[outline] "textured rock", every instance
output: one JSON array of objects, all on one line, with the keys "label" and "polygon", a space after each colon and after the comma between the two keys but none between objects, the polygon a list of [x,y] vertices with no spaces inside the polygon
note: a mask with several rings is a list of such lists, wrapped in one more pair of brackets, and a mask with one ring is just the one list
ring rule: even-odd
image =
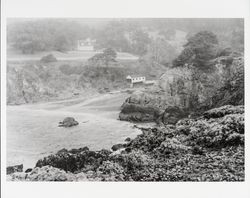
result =
[{"label": "textured rock", "polygon": [[[8,180],[15,181],[57,181],[75,181],[79,180],[79,175],[75,175],[71,173],[66,173],[65,171],[49,166],[44,166],[40,168],[38,167],[34,168],[31,172],[25,173],[15,173],[9,176]],[[86,176],[83,178],[82,176],[81,179],[82,181],[87,180]]]},{"label": "textured rock", "polygon": [[59,127],[67,127],[65,128],[75,126],[79,124],[73,117],[67,117],[61,122],[59,122]]},{"label": "textured rock", "polygon": [[111,152],[107,150],[96,151],[89,151],[86,147],[82,149],[74,149],[67,151],[68,150],[61,151],[54,155],[51,155],[40,160],[36,163],[36,167],[40,167],[48,165],[65,170],[65,171],[69,171],[73,172],[81,170],[92,170],[97,168],[104,160],[108,159],[108,156]]},{"label": "textured rock", "polygon": [[129,138],[128,136],[125,140],[126,142],[130,142],[131,140],[130,136]]},{"label": "textured rock", "polygon": [[186,144],[195,145],[199,145],[205,147],[222,147],[236,145],[244,145],[244,110],[243,106],[224,106],[222,107],[213,109],[208,111],[204,113],[204,118],[202,117],[197,120],[182,120],[177,123],[177,127],[176,131],[184,135],[185,140]]},{"label": "textured rock", "polygon": [[7,167],[7,174],[9,174],[17,172],[22,172],[23,170],[23,164],[20,165],[10,166]]},{"label": "textured rock", "polygon": [[208,119],[213,118],[219,118],[229,114],[243,114],[244,112],[244,107],[243,105],[239,106],[225,105],[227,106],[223,106],[219,108],[215,108],[210,110],[203,113],[203,116]]},{"label": "textured rock", "polygon": [[166,124],[175,124],[181,119],[185,117],[187,117],[188,113],[189,112],[186,112],[180,108],[176,106],[170,106],[166,108],[162,116],[162,122]]},{"label": "textured rock", "polygon": [[114,145],[110,148],[114,151],[116,151],[122,148],[124,148],[124,144],[116,144]]},{"label": "textured rock", "polygon": [[159,116],[159,115],[164,112],[161,112],[161,106],[165,106],[164,102],[161,98],[159,95],[159,97],[155,97],[155,95],[150,93],[145,93],[138,91],[130,96],[124,103],[121,108],[121,113],[120,111],[119,118],[120,120],[135,121],[147,122],[148,121],[155,121]]}]

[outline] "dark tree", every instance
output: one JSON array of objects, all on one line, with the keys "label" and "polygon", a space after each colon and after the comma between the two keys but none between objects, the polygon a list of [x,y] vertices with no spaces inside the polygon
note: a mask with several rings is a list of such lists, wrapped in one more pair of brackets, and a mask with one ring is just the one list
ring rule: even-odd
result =
[{"label": "dark tree", "polygon": [[89,59],[89,61],[92,65],[93,64],[101,66],[105,65],[106,67],[110,66],[108,65],[113,62],[113,63],[117,61],[116,60],[117,54],[115,50],[111,48],[108,48],[106,49],[101,53],[96,54],[92,57]]},{"label": "dark tree", "polygon": [[44,63],[56,62],[57,61],[56,57],[52,54],[47,54],[49,55],[44,56],[39,60]]},{"label": "dark tree", "polygon": [[148,46],[150,42],[150,39],[148,33],[145,32],[139,29],[133,32],[131,38],[132,36],[132,48],[133,53],[134,53],[141,56],[142,55],[144,55],[147,51]]},{"label": "dark tree", "polygon": [[116,59],[117,55],[116,51],[115,50],[111,48],[108,48],[103,51],[104,57],[108,60],[112,61]]},{"label": "dark tree", "polygon": [[202,69],[207,69],[208,66],[209,68],[209,61],[215,58],[217,53],[218,42],[217,37],[214,33],[207,31],[201,31],[188,39],[188,41],[184,46],[184,48],[180,55],[173,61],[173,65],[174,67],[183,66],[186,64],[191,64],[195,67]]},{"label": "dark tree", "polygon": [[25,21],[20,23],[9,25],[7,29],[8,33],[8,44],[19,50],[23,53],[35,53],[41,51],[46,51],[53,50],[64,51],[71,50],[76,46],[77,40],[88,38],[90,30],[86,27],[84,27],[77,23],[73,21],[66,21],[47,19],[43,20],[31,21]]}]

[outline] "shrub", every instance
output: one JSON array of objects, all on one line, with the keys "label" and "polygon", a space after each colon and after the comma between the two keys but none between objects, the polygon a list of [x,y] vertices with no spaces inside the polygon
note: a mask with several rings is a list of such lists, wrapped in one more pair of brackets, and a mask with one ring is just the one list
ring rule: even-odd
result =
[{"label": "shrub", "polygon": [[57,61],[56,57],[52,54],[48,54],[48,55],[42,57],[40,61],[46,63],[52,62],[56,62]]}]

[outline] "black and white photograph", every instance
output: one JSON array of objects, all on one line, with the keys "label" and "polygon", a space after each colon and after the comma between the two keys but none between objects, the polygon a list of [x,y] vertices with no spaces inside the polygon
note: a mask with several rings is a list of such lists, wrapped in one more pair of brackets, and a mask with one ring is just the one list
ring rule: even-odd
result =
[{"label": "black and white photograph", "polygon": [[176,19],[162,18],[128,19],[124,18],[112,19],[33,19],[9,19],[7,25],[7,171],[8,179],[12,181],[244,181],[244,19]]},{"label": "black and white photograph", "polygon": [[133,16],[93,17],[73,16],[45,17],[35,16],[5,17],[4,46],[0,49],[6,54],[1,64],[1,86],[4,91],[1,95],[1,104],[5,108],[1,111],[3,127],[1,125],[1,149],[5,154],[1,166],[2,179],[10,185],[27,185],[49,183],[72,184],[97,183],[140,183],[163,184],[182,182],[182,186],[208,182],[214,184],[236,183],[243,186],[249,178],[246,174],[247,163],[246,150],[249,138],[245,137],[245,121],[246,61],[246,18],[230,16],[216,17],[211,12],[211,17],[147,17]]}]

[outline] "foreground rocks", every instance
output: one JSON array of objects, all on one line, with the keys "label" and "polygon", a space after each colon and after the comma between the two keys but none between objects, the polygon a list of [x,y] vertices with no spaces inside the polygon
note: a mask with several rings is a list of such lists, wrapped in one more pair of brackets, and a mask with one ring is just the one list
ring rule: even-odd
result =
[{"label": "foreground rocks", "polygon": [[8,166],[7,169],[6,173],[7,171],[7,175],[10,174],[17,172],[23,172],[23,164],[19,164],[21,165]]},{"label": "foreground rocks", "polygon": [[111,152],[107,150],[96,151],[91,151],[86,147],[84,147],[84,148],[68,150],[64,149],[58,152],[54,155],[51,155],[41,160],[40,160],[36,163],[36,167],[42,167],[48,165],[62,169],[66,171],[75,172],[80,170],[83,171],[94,170],[98,167],[99,167],[102,162],[108,159],[109,154],[111,154]]},{"label": "foreground rocks", "polygon": [[165,127],[147,128],[141,128],[142,134],[138,135],[135,139],[128,140],[123,144],[117,144],[114,152],[106,150],[96,151],[90,151],[87,147],[69,150],[64,149],[55,154],[44,158],[38,161],[35,168],[30,173],[14,173],[8,176],[9,180],[52,181],[154,181],[244,181],[244,117],[244,106],[232,106],[228,105],[223,107],[210,110],[204,113],[201,117],[194,119],[182,119],[175,125],[166,125]]},{"label": "foreground rocks", "polygon": [[12,176],[11,177],[7,177],[8,180],[17,181],[87,181],[87,179],[85,175],[84,174],[80,174],[76,175],[77,174],[68,173],[63,170],[49,166],[44,166],[40,168],[36,167],[31,172],[27,173],[18,173],[12,174]]}]

